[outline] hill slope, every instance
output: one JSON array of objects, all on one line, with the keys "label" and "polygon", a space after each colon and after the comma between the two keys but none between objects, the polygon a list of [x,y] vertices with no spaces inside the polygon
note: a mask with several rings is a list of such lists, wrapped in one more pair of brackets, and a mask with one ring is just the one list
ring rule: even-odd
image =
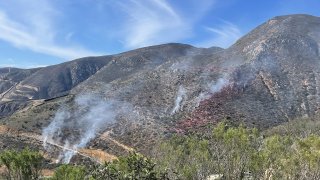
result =
[{"label": "hill slope", "polygon": [[[2,92],[6,92],[1,99],[0,114],[4,116],[1,120],[9,127],[29,132],[40,133],[57,115],[63,106],[71,115],[63,119],[64,122],[75,123],[76,116],[71,112],[87,113],[81,110],[81,104],[78,97],[97,96],[106,104],[117,107],[112,114],[112,125],[106,125],[97,131],[96,137],[90,139],[88,146],[118,153],[117,149],[121,148],[111,141],[106,145],[105,132],[113,139],[147,153],[153,143],[172,132],[185,132],[191,130],[205,129],[207,125],[225,119],[235,123],[240,123],[261,128],[268,128],[299,117],[312,117],[317,113],[320,106],[320,81],[320,58],[319,54],[320,46],[320,18],[307,15],[287,15],[273,18],[258,27],[240,39],[228,49],[216,48],[203,49],[181,44],[168,44],[143,48],[111,56],[85,58],[62,64],[34,70],[15,70],[23,75],[9,85],[1,85]],[[100,113],[105,115],[102,119],[110,119],[109,109],[105,109]],[[91,119],[100,119],[97,112]],[[98,108],[100,104],[93,103],[92,107]],[[65,128],[70,132],[78,130]],[[68,137],[68,133],[64,132],[64,138]],[[9,83],[1,80],[2,84]],[[1,73],[5,73],[4,68]],[[105,138],[95,138],[101,136]]]}]

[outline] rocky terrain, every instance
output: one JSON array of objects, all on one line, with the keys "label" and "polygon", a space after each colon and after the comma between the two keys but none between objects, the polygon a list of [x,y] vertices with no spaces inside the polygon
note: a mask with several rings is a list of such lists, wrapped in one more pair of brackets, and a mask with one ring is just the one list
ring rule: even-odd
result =
[{"label": "rocky terrain", "polygon": [[[148,154],[157,141],[174,133],[205,130],[208,126],[224,119],[236,124],[240,123],[264,129],[301,117],[313,117],[320,107],[320,55],[320,18],[307,15],[276,16],[264,23],[240,39],[233,45],[227,49],[215,47],[209,48],[197,48],[189,45],[173,43],[142,48],[114,55],[98,57],[88,57],[53,66],[28,70],[11,68],[0,68],[0,120],[6,133],[0,133],[0,148],[17,147],[22,142],[31,145],[38,144],[40,149],[45,149],[42,144],[47,127],[54,127],[50,135],[51,141],[65,148],[88,149],[109,153],[111,157],[123,154],[133,149]],[[78,142],[71,145],[65,142]],[[29,132],[37,136],[28,136]],[[85,138],[86,142],[82,147],[82,143]]]}]

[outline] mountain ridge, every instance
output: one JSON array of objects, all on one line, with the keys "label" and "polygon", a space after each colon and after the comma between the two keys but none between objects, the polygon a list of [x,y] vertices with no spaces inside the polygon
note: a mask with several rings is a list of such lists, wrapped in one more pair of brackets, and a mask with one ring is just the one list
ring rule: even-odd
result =
[{"label": "mountain ridge", "polygon": [[[0,115],[2,123],[9,127],[24,131],[29,131],[41,134],[42,129],[48,126],[57,115],[57,111],[63,107],[72,111],[78,108],[77,98],[91,94],[98,95],[103,102],[112,103],[128,108],[128,113],[117,114],[115,122],[110,126],[106,127],[101,133],[106,131],[111,132],[110,136],[118,141],[145,153],[150,153],[151,145],[173,133],[187,133],[191,131],[205,131],[207,127],[224,119],[233,123],[265,129],[301,117],[312,117],[319,113],[320,105],[320,58],[319,54],[320,46],[320,18],[314,16],[300,15],[277,16],[260,25],[226,49],[216,47],[208,48],[197,48],[189,45],[174,43],[152,46],[113,55],[97,57],[89,57],[58,65],[38,69],[31,72],[24,70],[14,70],[21,73],[21,78],[10,83],[19,83],[12,89],[0,80],[0,90],[10,89],[0,100]],[[103,141],[94,138],[88,145],[94,148],[101,148],[107,151]],[[7,73],[4,69],[0,69],[0,76]]]}]

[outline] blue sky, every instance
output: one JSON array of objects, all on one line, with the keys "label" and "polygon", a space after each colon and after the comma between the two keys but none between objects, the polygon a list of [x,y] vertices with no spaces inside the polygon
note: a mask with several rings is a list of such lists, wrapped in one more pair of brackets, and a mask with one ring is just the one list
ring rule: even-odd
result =
[{"label": "blue sky", "polygon": [[23,68],[27,68],[51,65],[86,56],[113,54],[141,47],[171,42],[187,43],[199,47],[205,47],[218,46],[226,48],[243,35],[270,18],[280,15],[303,13],[320,16],[320,0],[314,0],[27,0],[2,0],[0,4],[0,67],[13,66]]}]

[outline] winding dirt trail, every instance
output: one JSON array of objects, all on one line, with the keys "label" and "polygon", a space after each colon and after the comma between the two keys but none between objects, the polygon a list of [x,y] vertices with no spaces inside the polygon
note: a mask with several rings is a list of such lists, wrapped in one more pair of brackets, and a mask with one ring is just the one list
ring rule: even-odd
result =
[{"label": "winding dirt trail", "polygon": [[0,93],[0,98],[4,98],[4,96],[8,93],[14,88],[16,87],[18,83],[15,83],[14,85],[7,90],[1,94]]},{"label": "winding dirt trail", "polygon": [[[65,151],[65,150],[74,152],[75,153],[83,157],[88,158],[93,161],[101,164],[102,163],[106,161],[111,161],[117,159],[117,156],[107,153],[105,151],[98,149],[88,149],[84,148],[77,150],[69,148],[63,146],[53,142],[47,141],[46,143],[49,145],[53,146]],[[3,134],[8,134],[12,136],[21,136],[29,138],[37,141],[43,143],[43,138],[41,135],[34,133],[24,132],[20,132],[16,130],[8,128],[8,127],[4,125],[0,125],[0,135]],[[110,140],[115,143],[118,141],[112,140],[114,141]],[[120,144],[125,147],[128,148],[127,146]]]},{"label": "winding dirt trail", "polygon": [[111,137],[110,134],[112,133],[111,129],[110,131],[107,131],[104,133],[100,135],[102,136],[98,137],[103,140],[108,141],[108,140],[112,142],[118,146],[122,148],[128,152],[136,151],[134,149],[128,146],[123,144],[116,140]]}]

